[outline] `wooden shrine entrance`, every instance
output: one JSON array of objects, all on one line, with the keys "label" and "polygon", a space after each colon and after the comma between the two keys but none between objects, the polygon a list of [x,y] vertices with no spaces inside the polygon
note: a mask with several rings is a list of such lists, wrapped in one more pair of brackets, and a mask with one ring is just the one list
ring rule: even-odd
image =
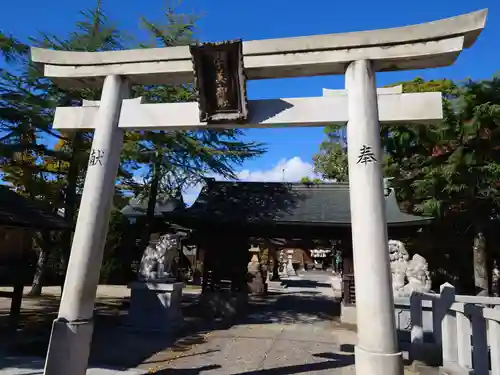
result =
[{"label": "wooden shrine entrance", "polygon": [[[191,207],[172,211],[164,214],[164,219],[192,230],[193,239],[204,252],[204,273],[203,293],[212,294],[222,290],[246,294],[246,281],[247,267],[251,257],[249,250],[252,243],[257,243],[259,238],[263,247],[267,247],[272,257],[276,260],[275,250],[286,247],[287,241],[312,242],[317,239],[325,243],[336,241],[342,244],[343,262],[346,291],[345,298],[351,302],[354,298],[352,293],[354,282],[349,194],[348,184],[336,183],[306,184],[295,183],[251,182],[229,182],[207,179],[206,184],[197,199]],[[396,239],[412,235],[420,228],[431,222],[430,218],[405,214],[399,208],[394,192],[388,188],[385,199],[385,208],[390,239]],[[281,239],[281,244],[274,239]]]}]

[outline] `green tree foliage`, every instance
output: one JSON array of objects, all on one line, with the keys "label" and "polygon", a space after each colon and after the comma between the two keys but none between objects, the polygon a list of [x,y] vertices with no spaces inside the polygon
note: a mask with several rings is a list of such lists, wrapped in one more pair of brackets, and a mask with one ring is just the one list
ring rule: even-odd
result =
[{"label": "green tree foliage", "polygon": [[457,86],[449,84],[441,89],[445,93],[444,110],[445,118],[438,126],[400,129],[398,133],[392,134],[385,146],[389,154],[388,175],[395,177],[394,182],[403,199],[408,200],[416,211],[438,217],[442,223],[452,224],[457,232],[472,239],[473,260],[476,292],[487,293],[490,287],[491,278],[488,274],[492,268],[492,260],[499,255],[491,251],[495,240],[494,229],[498,224],[498,213],[499,205],[497,189],[500,178],[500,156],[498,152],[500,137],[500,77],[494,77],[490,80],[473,82],[469,81]]},{"label": "green tree foliage", "polygon": [[[70,227],[74,225],[88,157],[88,151],[92,137],[90,133],[63,134],[51,129],[56,106],[80,105],[82,99],[97,100],[100,96],[99,90],[63,90],[57,87],[40,72],[29,60],[29,56],[20,53],[29,49],[27,45],[14,41],[16,47],[9,56],[17,56],[15,67],[10,71],[3,71],[0,80],[0,130],[2,134],[0,149],[0,159],[4,181],[9,183],[17,190],[47,206],[55,212],[61,209]],[[95,8],[81,13],[82,21],[78,22],[74,30],[65,38],[43,33],[29,40],[30,44],[41,47],[59,50],[86,51],[97,51],[122,49],[124,39],[120,30],[109,22],[102,10],[101,1],[97,1]],[[40,243],[40,257],[35,277],[33,293],[39,293],[45,265],[40,259],[49,259],[49,252],[56,248],[60,249],[64,270],[67,263],[71,241],[71,233],[67,231],[57,238],[57,245],[46,240]]]},{"label": "green tree foliage", "polygon": [[[409,82],[402,82],[404,92],[419,92],[438,91],[443,93],[444,120],[433,126],[400,124],[382,127],[381,134],[384,156],[385,175],[392,178],[391,182],[404,206],[411,211],[436,217],[438,225],[453,238],[459,236],[462,243],[470,243],[468,255],[472,248],[474,256],[467,259],[474,260],[476,291],[487,291],[489,282],[488,272],[491,268],[491,258],[497,255],[487,251],[488,243],[493,243],[492,229],[498,225],[498,198],[497,189],[500,178],[499,152],[500,116],[500,77],[494,77],[488,81],[470,81],[457,85],[449,80],[425,81],[419,78]],[[320,153],[314,157],[316,170],[325,178],[343,181],[347,176],[347,151],[345,139],[339,127],[328,127],[327,139],[321,146]],[[469,242],[463,240],[469,238]]]},{"label": "green tree foliage", "polygon": [[[157,201],[174,197],[178,190],[200,182],[207,174],[216,174],[224,177],[235,178],[234,166],[239,165],[248,159],[261,155],[265,150],[262,144],[254,142],[245,142],[238,140],[244,135],[243,131],[236,129],[223,129],[219,130],[171,131],[159,131],[127,134],[125,144],[124,161],[128,167],[136,170],[141,169],[145,180],[144,184],[131,183],[135,194],[148,199],[146,226],[140,247],[146,246],[154,216],[154,209]],[[141,44],[141,47],[167,47],[183,45],[196,42],[195,35],[195,24],[197,16],[189,14],[178,14],[174,7],[168,7],[160,23],[141,18],[142,24],[148,32],[152,40],[146,44]],[[146,101],[152,103],[196,101],[194,89],[189,83],[182,85],[161,85],[135,88],[136,95],[145,97]]]},{"label": "green tree foliage", "polygon": [[348,181],[348,171],[347,148],[346,126],[332,125],[325,128],[326,139],[321,143],[319,153],[313,156],[315,172],[321,175],[323,179],[333,180],[339,182],[344,182]]},{"label": "green tree foliage", "polygon": [[[0,32],[0,56],[12,63],[8,69],[0,70],[0,165],[3,181],[9,183],[16,190],[48,206],[54,211],[62,212],[70,225],[74,225],[84,180],[92,137],[92,132],[59,132],[52,129],[54,111],[57,106],[80,106],[83,99],[99,100],[101,92],[97,89],[80,89],[64,90],[51,83],[29,60],[27,44]],[[214,173],[228,177],[234,177],[233,167],[248,158],[257,156],[264,152],[262,144],[239,141],[243,133],[237,130],[219,131],[157,132],[127,133],[116,192],[115,207],[121,209],[130,193],[152,195],[153,208],[157,195],[167,195],[174,190],[196,182],[204,175]],[[98,0],[95,7],[81,13],[81,21],[76,24],[74,30],[64,37],[43,33],[29,40],[29,45],[58,50],[83,51],[99,51],[181,45],[194,41],[194,29],[196,18],[189,15],[180,15],[172,8],[168,8],[162,21],[154,22],[141,18],[142,23],[151,36],[151,41],[141,42],[126,34],[108,19],[102,9],[102,2]],[[194,100],[192,85],[133,86],[133,96],[144,96],[148,102],[174,102]],[[60,249],[63,270],[67,264],[72,234],[68,231],[61,236],[45,235],[46,241],[40,241],[39,271],[43,273],[44,265],[53,249]],[[138,169],[145,171],[146,184],[139,184],[133,179]],[[42,277],[42,273],[35,278],[34,293],[39,293]],[[119,227],[120,219],[114,213],[111,231]],[[114,254],[114,245],[106,246],[106,254]],[[110,233],[112,244],[118,243],[116,233]]]},{"label": "green tree foliage", "polygon": [[[325,179],[334,180],[340,182],[348,182],[347,139],[346,124],[342,125],[332,125],[325,128],[325,140],[321,143],[319,152],[313,158],[315,170],[318,173]],[[420,133],[425,133],[428,129],[410,125],[401,124],[401,125],[381,126],[381,134],[384,151],[391,150],[398,146],[399,142],[405,143],[407,141],[419,143],[417,138]],[[394,83],[392,86],[403,85],[403,91],[407,93],[424,92],[442,92],[445,96],[445,106],[449,106],[447,97],[452,96],[456,89],[456,85],[451,81],[446,79],[442,80],[425,81],[419,77],[411,81]],[[389,162],[384,159],[384,166]],[[402,151],[400,147],[395,151]],[[389,155],[384,155],[385,159]]]},{"label": "green tree foliage", "polygon": [[0,30],[0,55],[5,61],[10,62],[14,62],[18,59],[25,56],[28,51],[28,47],[23,43],[19,41],[12,36],[4,33]]},{"label": "green tree foliage", "polygon": [[301,183],[307,185],[314,185],[319,184],[323,181],[319,178],[314,178],[312,179],[308,177],[304,177],[300,179],[300,181]]}]

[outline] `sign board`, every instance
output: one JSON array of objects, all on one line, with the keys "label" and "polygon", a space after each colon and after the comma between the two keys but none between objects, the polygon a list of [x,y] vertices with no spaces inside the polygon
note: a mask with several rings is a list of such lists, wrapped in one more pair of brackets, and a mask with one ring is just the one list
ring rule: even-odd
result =
[{"label": "sign board", "polygon": [[248,114],[246,88],[246,81],[244,71],[242,45],[241,40],[216,43],[206,43],[190,46],[195,77],[194,83],[197,90],[198,98],[200,121],[209,123],[240,122],[246,121]]}]

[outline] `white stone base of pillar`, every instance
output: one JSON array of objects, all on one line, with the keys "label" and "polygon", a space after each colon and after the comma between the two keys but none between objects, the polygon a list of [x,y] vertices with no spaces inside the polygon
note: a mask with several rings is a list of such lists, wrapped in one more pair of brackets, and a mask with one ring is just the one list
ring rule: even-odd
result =
[{"label": "white stone base of pillar", "polygon": [[390,354],[369,352],[355,345],[355,359],[356,373],[359,374],[382,375],[393,374],[398,374],[403,375],[404,373],[403,360],[402,353],[400,352]]},{"label": "white stone base of pillar", "polygon": [[85,375],[89,356],[94,324],[92,320],[79,322],[67,322],[57,318],[53,323],[49,346],[51,349],[47,353],[44,371],[44,375]]}]

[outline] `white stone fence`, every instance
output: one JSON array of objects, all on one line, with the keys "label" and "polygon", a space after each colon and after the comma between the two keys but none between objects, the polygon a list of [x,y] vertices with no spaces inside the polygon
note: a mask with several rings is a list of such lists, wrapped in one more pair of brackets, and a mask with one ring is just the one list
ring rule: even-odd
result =
[{"label": "white stone fence", "polygon": [[440,294],[432,293],[413,293],[410,300],[411,327],[411,348],[410,355],[413,360],[424,360],[424,331],[422,307],[430,301],[432,306],[433,335],[437,345],[442,347],[442,365],[444,369],[453,374],[470,374],[472,369],[475,375],[500,375],[500,297],[494,297],[455,295],[455,288],[449,283],[441,285]]}]

